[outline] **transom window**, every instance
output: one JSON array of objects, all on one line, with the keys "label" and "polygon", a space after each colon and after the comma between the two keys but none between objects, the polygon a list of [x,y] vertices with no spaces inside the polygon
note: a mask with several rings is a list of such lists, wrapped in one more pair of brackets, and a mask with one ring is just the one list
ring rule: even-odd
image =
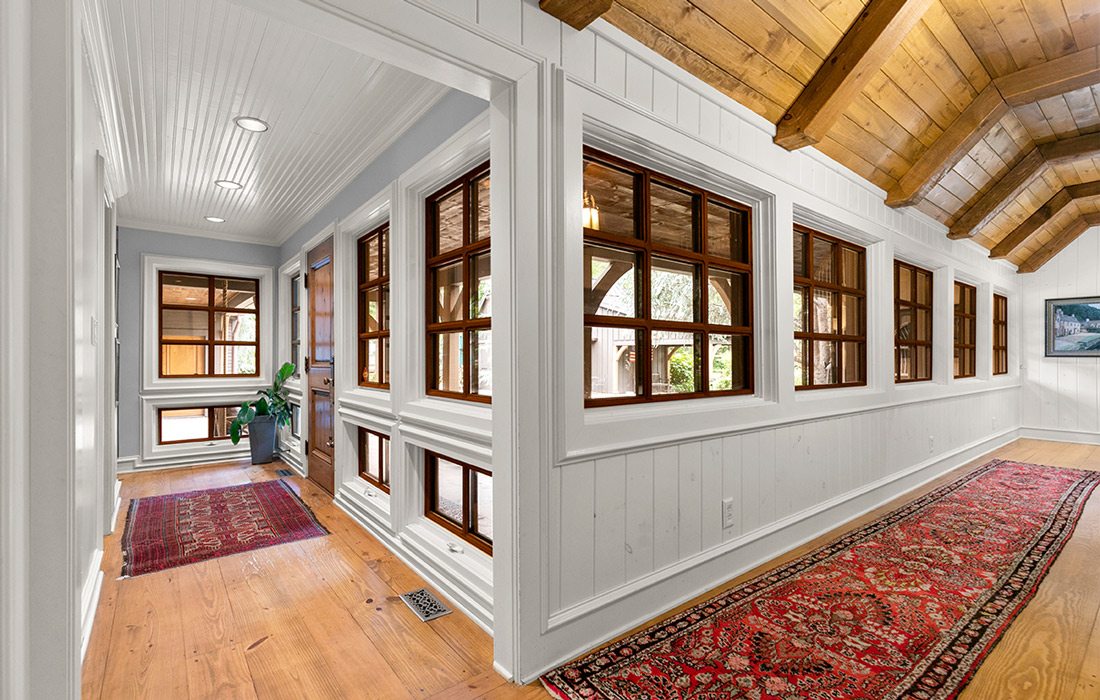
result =
[{"label": "transom window", "polygon": [[1008,374],[1008,300],[1006,296],[994,294],[993,299],[993,375],[999,375]]},{"label": "transom window", "polygon": [[389,224],[387,223],[363,235],[358,241],[358,282],[359,384],[368,387],[388,388],[390,372],[390,303]]},{"label": "transom window", "polygon": [[932,376],[932,329],[933,307],[932,284],[933,272],[899,261],[895,261],[895,379],[898,383],[929,380]]},{"label": "transom window", "polygon": [[259,347],[258,300],[259,280],[253,279],[211,276],[161,271],[159,275],[160,363],[159,372],[161,377],[200,377],[257,376]]},{"label": "transom window", "polygon": [[[229,428],[239,411],[239,406],[207,406],[203,407],[164,408],[158,409],[158,444],[173,444],[195,442],[204,442],[229,439]],[[242,435],[248,435],[246,426],[242,431]]]},{"label": "transom window", "polygon": [[390,490],[390,440],[388,436],[365,428],[359,427],[359,476],[388,494]]},{"label": "transom window", "polygon": [[485,402],[491,401],[492,363],[491,328],[492,301],[490,243],[490,187],[489,164],[484,163],[442,189],[427,199],[427,326],[428,394]]},{"label": "transom window", "polygon": [[493,521],[492,476],[488,471],[427,451],[426,456],[426,489],[425,510],[427,518],[446,528],[487,553],[492,553]]},{"label": "transom window", "polygon": [[728,199],[586,147],[584,157],[584,378],[585,406],[593,406],[722,395],[744,394],[753,392],[751,208]]},{"label": "transom window", "polygon": [[859,246],[796,224],[794,232],[794,382],[797,390],[866,385],[866,297],[865,249]]},{"label": "transom window", "polygon": [[958,281],[954,282],[954,377],[959,378],[974,377],[976,373],[976,287]]}]

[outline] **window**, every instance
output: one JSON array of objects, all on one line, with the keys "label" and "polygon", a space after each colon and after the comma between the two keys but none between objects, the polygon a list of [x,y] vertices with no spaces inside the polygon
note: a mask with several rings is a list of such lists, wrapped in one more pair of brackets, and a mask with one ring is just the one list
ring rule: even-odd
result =
[{"label": "window", "polygon": [[993,299],[993,375],[999,375],[1008,374],[1008,300],[1006,296],[994,294]]},{"label": "window", "polygon": [[389,494],[390,474],[390,440],[388,436],[363,428],[359,428],[359,473],[362,478]]},{"label": "window", "polygon": [[301,293],[300,289],[301,275],[296,273],[291,279],[290,320],[290,361],[295,364],[295,376],[300,376],[300,348],[301,344],[300,331]]},{"label": "window", "polygon": [[301,438],[301,426],[300,422],[301,418],[301,409],[299,404],[290,403],[291,415],[290,433],[295,438]]},{"label": "window", "polygon": [[749,393],[753,392],[751,209],[730,200],[587,148],[584,157],[584,391],[586,407]]},{"label": "window", "polygon": [[[239,409],[237,406],[158,408],[158,445],[194,442],[203,442],[229,439],[229,428]],[[247,435],[247,426],[242,431],[242,435]]]},{"label": "window", "polygon": [[897,383],[930,380],[932,376],[932,323],[933,305],[932,286],[933,272],[895,260],[895,379]]},{"label": "window", "polygon": [[976,355],[976,287],[958,281],[954,282],[954,377],[959,378],[974,377],[976,373],[975,365]]},{"label": "window", "polygon": [[216,277],[186,273],[161,272],[159,276],[160,358],[160,377],[202,377],[257,376],[259,344],[258,313],[258,279]]},{"label": "window", "polygon": [[493,520],[492,475],[488,471],[444,457],[428,450],[426,457],[426,517],[443,526],[487,553],[492,554]]},{"label": "window", "polygon": [[362,236],[358,241],[358,320],[359,385],[368,387],[389,388],[390,300],[389,269],[389,225],[385,224]]},{"label": "window", "polygon": [[427,326],[428,394],[486,402],[491,401],[492,361],[491,331],[490,180],[487,162],[452,183],[427,199],[427,279],[428,293]]},{"label": "window", "polygon": [[797,225],[794,232],[794,379],[796,390],[866,385],[866,297],[865,249],[861,247]]}]

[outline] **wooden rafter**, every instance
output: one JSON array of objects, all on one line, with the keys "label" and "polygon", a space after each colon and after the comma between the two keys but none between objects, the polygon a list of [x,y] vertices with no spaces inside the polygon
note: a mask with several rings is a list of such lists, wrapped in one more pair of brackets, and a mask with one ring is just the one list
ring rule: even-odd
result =
[{"label": "wooden rafter", "polygon": [[1054,195],[1030,216],[993,247],[990,253],[991,258],[1006,258],[1023,245],[1044,225],[1074,200],[1100,195],[1100,180],[1066,186]]},{"label": "wooden rafter", "polygon": [[831,127],[918,22],[931,4],[931,0],[872,0],[855,20],[824,62],[777,124],[775,143],[789,150],[793,150],[817,143],[824,139]]},{"label": "wooden rafter", "polygon": [[1037,102],[1043,99],[1100,83],[1100,46],[1093,46],[995,79],[995,85],[1007,103],[1012,106],[1017,106]]},{"label": "wooden rafter", "polygon": [[545,12],[553,16],[577,30],[582,30],[609,10],[614,0],[539,0],[539,7]]},{"label": "wooden rafter", "polygon": [[1037,175],[1047,166],[1100,155],[1100,132],[1042,144],[1033,149],[1015,166],[999,180],[959,217],[950,230],[949,237],[953,239],[971,238],[997,214],[1003,207],[1026,189]]},{"label": "wooden rafter", "polygon": [[1074,220],[1060,233],[1035,252],[1018,266],[1018,273],[1028,273],[1036,271],[1091,227],[1100,226],[1100,213],[1088,213]]}]

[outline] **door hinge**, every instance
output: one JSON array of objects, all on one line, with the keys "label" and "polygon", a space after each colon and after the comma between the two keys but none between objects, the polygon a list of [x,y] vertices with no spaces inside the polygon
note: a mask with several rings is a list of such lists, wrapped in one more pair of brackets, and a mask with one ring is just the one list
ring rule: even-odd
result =
[{"label": "door hinge", "polygon": [[307,289],[308,289],[309,285],[309,275],[310,274],[306,273],[303,276],[303,287]]},{"label": "door hinge", "polygon": [[304,442],[305,448],[304,446],[304,450],[308,455],[309,449],[309,441],[307,438]]}]

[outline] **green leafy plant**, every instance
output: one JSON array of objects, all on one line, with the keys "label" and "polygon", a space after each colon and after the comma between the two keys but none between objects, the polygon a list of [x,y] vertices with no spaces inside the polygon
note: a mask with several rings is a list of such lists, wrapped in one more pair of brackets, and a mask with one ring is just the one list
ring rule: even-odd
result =
[{"label": "green leafy plant", "polygon": [[244,401],[230,426],[230,437],[234,445],[239,443],[242,429],[249,424],[258,416],[275,416],[276,427],[285,427],[291,424],[291,406],[289,400],[289,394],[285,387],[285,383],[294,373],[296,368],[294,363],[286,362],[276,374],[271,388],[264,389],[257,392],[260,398],[254,401]]}]

